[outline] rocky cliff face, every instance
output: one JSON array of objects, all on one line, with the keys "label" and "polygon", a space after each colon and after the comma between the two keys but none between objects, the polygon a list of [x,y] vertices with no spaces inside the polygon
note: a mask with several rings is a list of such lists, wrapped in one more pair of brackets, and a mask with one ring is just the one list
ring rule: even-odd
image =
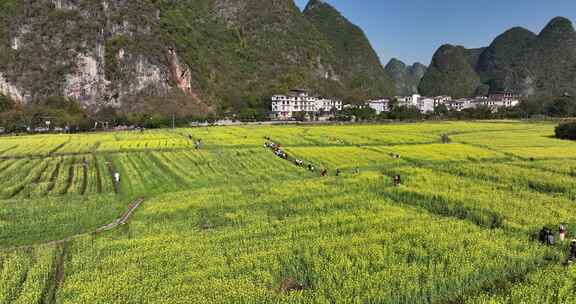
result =
[{"label": "rocky cliff face", "polygon": [[[480,76],[481,82],[478,92],[483,92],[482,87],[493,90],[512,90],[519,94],[527,96],[556,96],[568,93],[572,95],[576,94],[576,32],[571,21],[565,18],[557,17],[550,21],[548,25],[537,35],[523,28],[518,27],[510,29],[495,39],[489,47],[481,49],[462,49],[464,56],[468,58],[469,65],[456,64],[461,61],[460,52],[453,52],[451,56],[446,57],[442,52],[438,51],[437,56],[444,56],[444,61],[434,57],[433,62],[441,64],[438,68],[453,76],[448,78],[438,78],[434,76],[435,70],[430,70],[425,77],[426,81],[421,84],[428,92],[442,92],[447,95],[456,84],[459,75],[468,75],[470,79]],[[474,71],[476,76],[470,74],[470,66]]]},{"label": "rocky cliff face", "polygon": [[418,86],[420,82],[426,71],[427,67],[419,63],[416,63],[410,66],[408,66],[400,60],[394,58],[389,61],[385,68],[386,72],[392,77],[396,85],[396,94],[407,96],[406,95],[418,94]]},{"label": "rocky cliff face", "polygon": [[44,1],[25,0],[21,1],[3,1],[2,23],[7,24],[9,29],[4,33],[3,43],[0,47],[4,56],[0,57],[0,70],[12,91],[10,95],[21,101],[28,102],[45,96],[56,95],[64,95],[75,99],[85,105],[114,105],[119,103],[123,97],[128,95],[151,94],[165,95],[171,87],[168,81],[171,67],[168,61],[161,56],[166,48],[155,36],[154,30],[160,22],[158,9],[154,5],[132,1],[116,1],[62,0]]},{"label": "rocky cliff face", "polygon": [[[332,36],[325,33],[321,23],[316,23],[312,11],[305,16],[291,0],[186,0],[180,1],[122,0],[5,0],[0,2],[0,92],[24,102],[30,102],[53,95],[71,97],[87,107],[120,106],[127,100],[136,100],[140,97],[183,95],[192,103],[211,105],[215,108],[239,110],[246,107],[257,107],[266,96],[295,87],[305,87],[321,93],[345,97],[347,92],[359,89],[376,94],[386,93],[390,83],[361,30],[351,25],[340,15],[327,17],[344,26],[350,33],[342,38],[353,44],[362,43],[362,49],[372,51],[367,58],[357,58],[358,52],[338,46]],[[341,64],[343,58],[356,58],[346,64]]]}]

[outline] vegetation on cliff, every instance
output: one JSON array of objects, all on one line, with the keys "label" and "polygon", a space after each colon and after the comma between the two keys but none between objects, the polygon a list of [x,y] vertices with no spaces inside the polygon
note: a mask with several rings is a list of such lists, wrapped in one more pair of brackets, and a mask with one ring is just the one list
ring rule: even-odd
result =
[{"label": "vegetation on cliff", "polygon": [[480,81],[479,77],[470,64],[471,60],[464,48],[460,46],[443,45],[435,54],[430,65],[419,86],[419,92],[426,96],[448,95],[456,98],[472,96],[476,91],[480,85]]},{"label": "vegetation on cliff", "polygon": [[[558,17],[551,20],[545,28],[537,35],[523,28],[518,27],[510,29],[495,39],[489,47],[477,49],[463,49],[447,54],[445,48],[438,51],[433,61],[434,68],[429,70],[421,87],[425,89],[424,93],[436,93],[449,94],[455,91],[464,95],[475,93],[483,94],[490,90],[511,90],[524,96],[560,96],[566,93],[576,96],[576,32],[570,19]],[[482,83],[476,91],[470,89],[471,80],[479,76]],[[464,81],[469,84],[458,84],[459,80],[458,76],[465,75]],[[458,85],[469,87],[467,90],[453,90]],[[461,64],[463,55],[468,61],[468,65]],[[445,77],[438,77],[438,70],[442,70]]]},{"label": "vegetation on cliff", "polygon": [[335,73],[326,75],[348,85],[349,90],[347,96],[352,101],[364,101],[370,98],[386,96],[391,96],[395,94],[395,87],[394,82],[384,69],[378,56],[374,50],[362,29],[353,24],[332,6],[324,1],[316,0],[310,0],[303,13],[307,18],[326,38],[333,50],[336,60],[331,64]]},{"label": "vegetation on cliff", "polygon": [[405,95],[418,94],[418,86],[420,82],[426,71],[427,67],[420,63],[416,63],[410,66],[408,66],[403,62],[393,57],[385,67],[386,72],[390,75],[394,81],[396,86],[396,95]]},{"label": "vegetation on cliff", "polygon": [[[393,94],[393,83],[386,74],[362,30],[352,24],[331,7],[321,5],[303,14],[293,1],[277,0],[187,0],[183,1],[153,0],[126,1],[64,0],[59,1],[5,0],[0,3],[0,73],[31,102],[37,102],[49,96],[68,96],[87,106],[98,109],[116,104],[126,104],[126,100],[145,102],[151,98],[166,101],[183,88],[190,101],[205,110],[259,116],[265,114],[269,107],[268,96],[296,87],[305,88],[323,95],[333,95],[344,99]],[[173,59],[166,55],[168,50],[173,51],[178,61],[181,79],[174,79],[170,69]],[[332,26],[340,32],[331,32]]]}]

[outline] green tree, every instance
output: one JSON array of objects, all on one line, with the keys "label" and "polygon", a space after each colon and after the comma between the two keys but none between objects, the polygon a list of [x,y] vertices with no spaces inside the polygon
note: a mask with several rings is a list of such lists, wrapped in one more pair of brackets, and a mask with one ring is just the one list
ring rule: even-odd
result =
[{"label": "green tree", "polygon": [[576,114],[576,104],[572,98],[568,97],[562,97],[548,103],[544,106],[544,114],[549,116],[556,117],[568,117]]},{"label": "green tree", "polygon": [[572,140],[576,140],[576,121],[572,121],[572,122],[563,123],[557,126],[555,130],[555,134],[557,138],[561,139]]},{"label": "green tree", "polygon": [[15,108],[16,104],[14,101],[14,100],[7,96],[2,94],[0,94],[0,112],[3,112],[11,110]]},{"label": "green tree", "polygon": [[392,119],[407,120],[411,120],[420,119],[424,116],[423,115],[420,110],[416,107],[412,106],[397,106],[392,109],[392,110],[390,114],[390,118]]}]

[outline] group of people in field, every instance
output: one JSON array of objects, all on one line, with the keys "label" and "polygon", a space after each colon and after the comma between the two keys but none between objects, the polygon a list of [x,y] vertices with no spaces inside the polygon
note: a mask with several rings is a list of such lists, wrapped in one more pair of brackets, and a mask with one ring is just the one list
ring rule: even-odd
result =
[{"label": "group of people in field", "polygon": [[[265,148],[271,150],[278,157],[285,160],[289,160],[289,155],[282,149],[281,145],[274,142],[269,138],[266,138],[266,141],[264,145]],[[295,160],[295,163],[299,161],[300,160]]]},{"label": "group of people in field", "polygon": [[[286,160],[290,160],[289,156],[282,148],[281,144],[274,142],[270,137],[265,137],[264,148],[270,150],[277,156],[282,159]],[[316,166],[311,162],[306,163],[302,160],[296,158],[292,160],[295,166],[305,168],[310,172],[316,172]],[[394,175],[392,178],[393,186],[400,186],[401,182],[401,175]],[[320,170],[320,176],[325,177],[330,174],[328,168],[324,168]],[[334,171],[335,176],[340,177],[343,173],[342,169],[336,168]],[[355,167],[352,171],[352,175],[357,175],[361,172],[359,167]],[[391,154],[392,157],[399,159],[401,155],[397,154]]]},{"label": "group of people in field", "polygon": [[[539,234],[539,241],[543,244],[549,246],[554,246],[556,243],[556,239],[555,235],[551,229],[547,227],[543,227]],[[571,240],[569,249],[568,264],[573,263],[576,259],[576,234],[575,238]],[[567,226],[564,223],[559,226],[558,232],[559,240],[561,244],[565,243],[568,232]]]}]

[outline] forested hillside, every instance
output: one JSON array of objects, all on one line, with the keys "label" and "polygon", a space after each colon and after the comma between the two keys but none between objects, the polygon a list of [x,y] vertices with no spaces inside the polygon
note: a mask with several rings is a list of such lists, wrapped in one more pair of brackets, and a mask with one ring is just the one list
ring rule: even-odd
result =
[{"label": "forested hillside", "polygon": [[[576,32],[570,19],[558,17],[551,20],[538,35],[526,29],[519,27],[512,28],[496,38],[487,48],[473,49],[466,49],[462,47],[449,48],[445,45],[438,50],[432,61],[432,65],[420,86],[423,94],[453,94],[461,96],[468,96],[474,93],[485,93],[489,90],[511,90],[523,96],[560,96],[566,93],[576,95]],[[463,58],[467,58],[469,64],[463,64]],[[479,77],[481,82],[476,84]],[[477,84],[477,88],[472,87]]]},{"label": "forested hillside", "polygon": [[[195,0],[173,1],[166,0],[110,1],[80,0],[2,0],[0,7],[0,93],[26,103],[33,103],[50,96],[66,96],[88,107],[99,109],[108,106],[125,107],[133,111],[154,109],[176,100],[178,110],[190,112],[207,111],[231,112],[260,111],[268,107],[266,97],[296,87],[307,88],[320,94],[348,98],[392,94],[393,85],[361,30],[350,23],[331,7],[322,7],[303,14],[292,0]],[[331,34],[325,25],[338,24],[346,31],[342,36]],[[353,49],[345,45],[359,45]]]}]

